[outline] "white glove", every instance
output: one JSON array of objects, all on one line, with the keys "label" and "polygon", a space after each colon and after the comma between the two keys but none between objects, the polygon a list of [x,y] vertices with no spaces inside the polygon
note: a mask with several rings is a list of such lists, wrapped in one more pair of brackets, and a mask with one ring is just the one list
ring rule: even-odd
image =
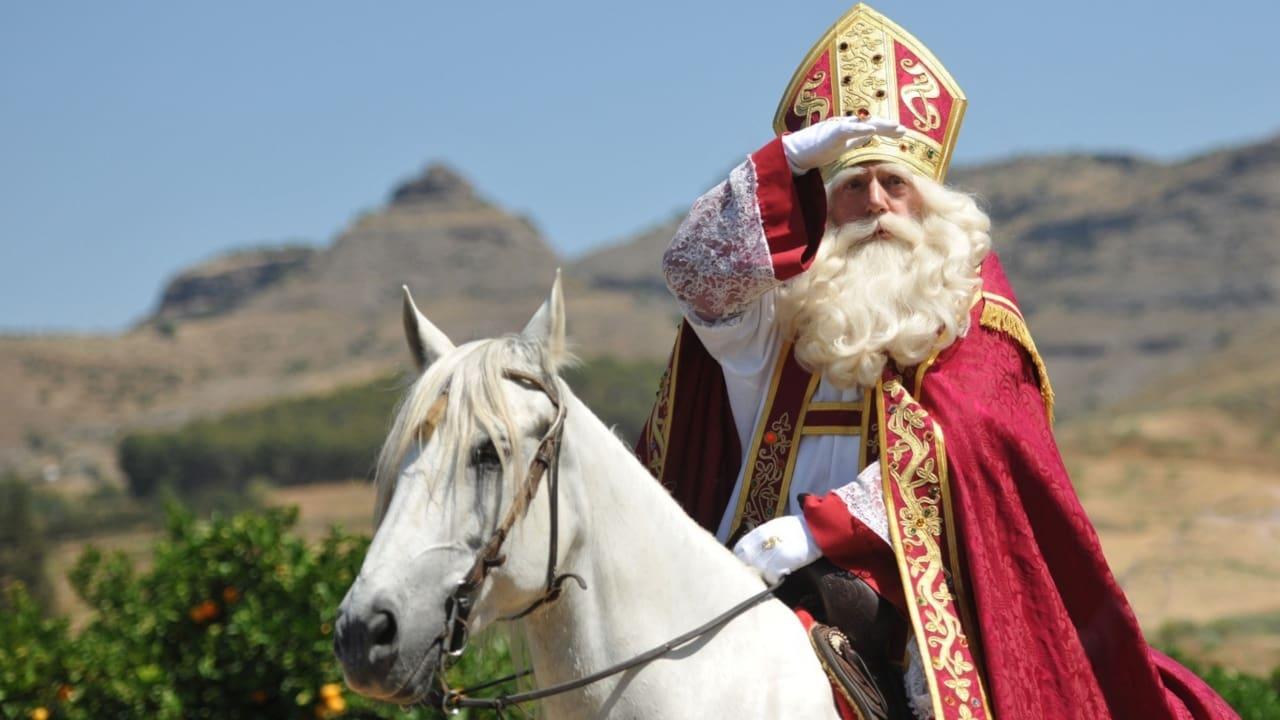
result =
[{"label": "white glove", "polygon": [[767,583],[771,585],[787,574],[818,559],[822,554],[802,516],[787,515],[764,523],[742,537],[734,547],[734,554],[745,563],[759,570]]},{"label": "white glove", "polygon": [[879,136],[897,139],[905,134],[906,128],[890,120],[879,118],[860,119],[856,117],[838,116],[814,124],[793,133],[783,135],[781,139],[788,162],[794,174],[800,175],[814,168],[819,168],[834,162],[847,151],[863,144],[873,136]]}]

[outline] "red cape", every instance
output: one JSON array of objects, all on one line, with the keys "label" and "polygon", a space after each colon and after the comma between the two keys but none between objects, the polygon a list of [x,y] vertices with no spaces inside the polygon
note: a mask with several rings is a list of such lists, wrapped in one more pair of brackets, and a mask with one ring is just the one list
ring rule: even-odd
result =
[{"label": "red cape", "polygon": [[[1029,336],[982,323],[986,305],[994,302],[1017,314],[1015,297],[994,254],[982,266],[984,298],[974,306],[969,333],[919,368],[908,368],[901,376],[916,401],[943,430],[952,498],[947,520],[955,529],[959,551],[955,560],[974,617],[964,631],[978,639],[982,672],[994,717],[1030,720],[1041,718],[1230,718],[1239,717],[1201,680],[1146,644],[1135,617],[1105,561],[1097,536],[1071,485],[1052,433],[1040,366]],[[714,533],[732,493],[742,456],[720,369],[687,324],[682,327],[654,409],[636,452],[695,520]],[[854,519],[836,521],[815,509],[842,507],[827,496],[805,505],[817,538],[831,559],[873,554],[864,530]]]}]

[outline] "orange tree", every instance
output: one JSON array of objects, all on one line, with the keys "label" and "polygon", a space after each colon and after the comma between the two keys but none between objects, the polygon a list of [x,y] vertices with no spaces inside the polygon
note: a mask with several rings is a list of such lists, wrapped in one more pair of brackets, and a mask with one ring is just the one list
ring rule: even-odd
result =
[{"label": "orange tree", "polygon": [[[203,522],[183,511],[170,511],[166,537],[155,546],[152,568],[141,574],[125,556],[86,551],[71,574],[72,584],[95,612],[81,631],[73,634],[64,620],[44,618],[20,585],[11,587],[5,599],[9,610],[0,617],[0,718],[265,718],[404,717],[398,709],[353,695],[341,683],[341,671],[332,654],[332,623],[338,604],[358,570],[369,540],[335,531],[314,547],[292,533],[296,510],[274,509]],[[505,673],[508,664],[503,643],[493,642],[489,652],[455,668],[464,684],[470,675],[491,677]],[[434,712],[418,708],[408,717],[434,717]]]}]

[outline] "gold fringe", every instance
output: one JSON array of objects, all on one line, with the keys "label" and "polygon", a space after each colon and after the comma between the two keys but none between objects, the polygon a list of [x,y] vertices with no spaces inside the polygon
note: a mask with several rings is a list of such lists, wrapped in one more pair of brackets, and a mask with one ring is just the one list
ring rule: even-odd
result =
[{"label": "gold fringe", "polygon": [[987,298],[979,321],[983,327],[1004,333],[1012,338],[1027,351],[1037,371],[1041,394],[1051,425],[1054,418],[1054,392],[1051,386],[1046,368],[1023,318],[1015,310]]}]

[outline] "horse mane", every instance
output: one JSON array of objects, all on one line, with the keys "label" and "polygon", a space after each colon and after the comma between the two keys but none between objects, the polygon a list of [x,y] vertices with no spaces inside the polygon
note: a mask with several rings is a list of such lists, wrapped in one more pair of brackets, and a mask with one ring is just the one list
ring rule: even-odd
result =
[{"label": "horse mane", "polygon": [[[436,360],[414,381],[397,407],[391,428],[378,456],[375,477],[377,495],[374,518],[375,531],[380,524],[393,495],[407,455],[412,447],[422,449],[428,439],[438,444],[443,457],[453,457],[454,466],[450,476],[455,478],[465,471],[470,455],[466,446],[479,431],[491,438],[497,448],[504,475],[511,466],[523,467],[519,443],[509,440],[518,437],[518,430],[508,408],[502,387],[506,370],[521,368],[550,376],[552,364],[541,342],[512,334],[465,344]],[[432,408],[442,399],[443,417],[429,417],[440,413]]]}]

